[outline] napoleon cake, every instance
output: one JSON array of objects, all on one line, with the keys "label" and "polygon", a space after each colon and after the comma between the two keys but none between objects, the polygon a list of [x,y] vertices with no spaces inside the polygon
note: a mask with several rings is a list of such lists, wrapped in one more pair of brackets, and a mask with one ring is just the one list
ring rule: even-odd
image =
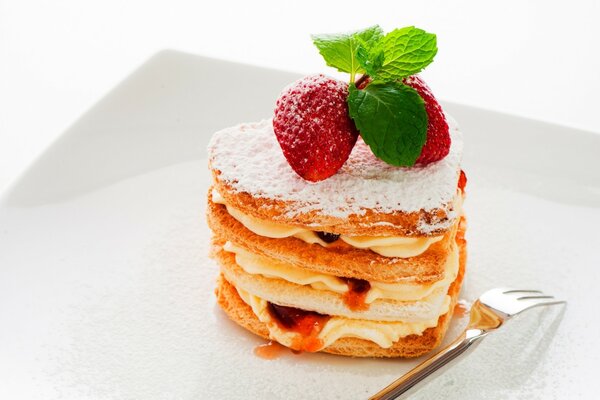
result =
[{"label": "napoleon cake", "polygon": [[[448,327],[463,281],[466,260],[465,221],[462,209],[466,179],[460,165],[463,147],[462,136],[456,123],[442,109],[423,80],[416,74],[431,62],[437,50],[435,36],[412,26],[385,34],[376,26],[343,35],[313,35],[313,40],[328,65],[350,74],[349,83],[322,75],[307,76],[285,88],[276,103],[274,117],[259,122],[245,123],[214,133],[209,146],[209,165],[214,181],[208,193],[207,221],[213,233],[212,256],[221,267],[216,290],[218,304],[232,320],[255,334],[298,351],[322,352],[359,357],[418,357],[439,345]],[[356,48],[348,52],[347,42]]]}]

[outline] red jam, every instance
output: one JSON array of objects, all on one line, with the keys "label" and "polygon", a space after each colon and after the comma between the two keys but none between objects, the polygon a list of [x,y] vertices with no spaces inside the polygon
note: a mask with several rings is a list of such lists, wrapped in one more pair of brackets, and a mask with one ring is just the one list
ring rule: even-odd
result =
[{"label": "red jam", "polygon": [[460,172],[460,176],[458,182],[458,188],[464,193],[467,182],[467,178],[465,173],[462,169]]},{"label": "red jam", "polygon": [[355,311],[368,309],[368,305],[365,301],[367,295],[371,287],[368,281],[359,279],[351,278],[341,278],[345,280],[349,288],[348,292],[345,293],[343,297],[344,301],[350,309]]},{"label": "red jam", "polygon": [[277,305],[272,303],[268,303],[268,312],[281,329],[299,334],[290,347],[295,350],[313,352],[320,350],[323,345],[322,340],[317,337],[327,322],[332,317],[312,311],[308,311],[296,308]]},{"label": "red jam", "polygon": [[466,243],[465,234],[467,226],[467,222],[465,217],[461,215],[458,228],[455,239],[457,244],[459,245],[463,245]]},{"label": "red jam", "polygon": [[270,360],[278,358],[282,353],[286,351],[286,347],[285,347],[278,343],[274,341],[270,341],[266,343],[258,346],[254,350],[254,354],[259,357],[265,359]]},{"label": "red jam", "polygon": [[330,244],[338,240],[340,236],[339,234],[335,234],[321,231],[317,231],[316,233],[318,237],[326,243]]}]

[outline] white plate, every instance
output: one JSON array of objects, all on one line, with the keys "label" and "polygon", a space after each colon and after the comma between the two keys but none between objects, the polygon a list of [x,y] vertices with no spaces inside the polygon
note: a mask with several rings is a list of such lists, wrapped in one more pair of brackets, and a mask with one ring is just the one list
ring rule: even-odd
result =
[{"label": "white plate", "polygon": [[[204,219],[204,205],[208,179],[205,163],[205,146],[212,131],[232,124],[269,116],[279,90],[297,75],[171,52],[157,54],[92,109],[43,154],[4,196],[0,208],[0,399],[53,399],[364,398],[408,370],[416,361],[353,359],[319,354],[285,355],[269,362],[253,355],[253,348],[263,342],[229,321],[215,305],[213,290],[217,267],[206,257],[209,241]],[[540,288],[569,300],[568,308],[530,312],[488,339],[477,351],[418,394],[424,398],[442,395],[454,398],[510,397],[519,398],[574,398],[598,393],[597,364],[600,360],[598,304],[599,264],[594,254],[600,246],[600,136],[451,103],[445,106],[464,128],[466,147],[464,166],[468,174],[469,262],[463,297],[470,299],[495,286]],[[457,321],[449,337],[465,322]]]}]

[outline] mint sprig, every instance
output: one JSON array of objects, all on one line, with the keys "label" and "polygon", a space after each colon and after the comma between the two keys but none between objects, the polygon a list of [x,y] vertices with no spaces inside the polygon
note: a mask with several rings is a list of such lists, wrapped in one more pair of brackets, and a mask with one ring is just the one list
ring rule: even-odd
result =
[{"label": "mint sprig", "polygon": [[379,42],[383,37],[383,32],[379,26],[375,25],[366,29],[346,34],[329,34],[311,35],[313,42],[316,46],[328,65],[337,69],[341,72],[347,72],[351,74],[350,82],[353,83],[357,73],[364,73],[366,71],[359,61],[357,57],[359,50],[364,53],[368,53],[371,47]]},{"label": "mint sprig", "polygon": [[408,86],[394,82],[379,84],[371,84],[361,91],[354,86],[350,84],[348,102],[350,115],[362,137],[377,157],[392,165],[399,166],[410,166],[414,165],[426,140],[426,136],[428,120],[423,100],[415,90]]},{"label": "mint sprig", "polygon": [[[397,166],[413,166],[418,158],[426,141],[428,121],[424,101],[414,89],[402,83],[403,79],[421,71],[432,62],[437,52],[437,44],[436,35],[412,26],[394,30],[385,35],[379,26],[373,26],[364,30],[345,34],[324,34],[312,36],[313,41],[328,65],[341,71],[350,73],[349,95],[347,99],[350,115],[364,140],[376,156],[389,164]],[[371,82],[365,86],[361,84],[355,85],[355,74],[364,74],[357,83]]]},{"label": "mint sprig", "polygon": [[401,29],[397,29],[387,34],[370,53],[379,52],[383,53],[383,61],[377,69],[370,72],[375,80],[388,81],[400,79],[416,74],[430,64],[437,53],[437,42],[436,35],[428,33],[418,28],[412,27],[406,27]]}]

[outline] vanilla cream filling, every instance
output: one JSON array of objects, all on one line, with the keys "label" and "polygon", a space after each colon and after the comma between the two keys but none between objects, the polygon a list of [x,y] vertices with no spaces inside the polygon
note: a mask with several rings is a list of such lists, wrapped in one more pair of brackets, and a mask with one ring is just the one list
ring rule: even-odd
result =
[{"label": "vanilla cream filling", "polygon": [[253,275],[258,274],[268,278],[277,278],[300,285],[309,285],[315,289],[320,290],[328,290],[339,293],[344,293],[348,291],[348,285],[340,279],[334,276],[306,270],[299,268],[254,254],[235,245],[228,241],[223,247],[224,250],[235,254],[235,258],[236,264],[246,272]]},{"label": "vanilla cream filling", "polygon": [[[354,247],[362,249],[368,249],[386,257],[392,257],[407,258],[417,256],[426,251],[430,245],[443,239],[443,235],[432,237],[416,237],[418,238],[395,236],[354,236],[340,235],[340,239],[345,242]],[[320,239],[316,233],[308,229],[281,224],[259,219],[248,215],[233,207],[227,204],[222,196],[216,190],[212,190],[212,202],[225,205],[228,212],[232,217],[240,222],[249,230],[258,235],[273,238],[295,237],[310,244],[318,244],[324,247],[332,245]]]},{"label": "vanilla cream filling", "polygon": [[[236,263],[248,274],[258,274],[268,278],[277,278],[300,285],[308,285],[317,290],[327,290],[342,294],[346,293],[349,289],[348,285],[340,278],[327,274],[307,270],[254,254],[228,241],[224,244],[223,249],[234,254]],[[379,299],[388,299],[402,301],[416,301],[426,298],[439,288],[447,289],[457,276],[459,265],[459,256],[457,246],[453,246],[449,254],[445,265],[444,278],[432,284],[420,284],[408,282],[393,283],[373,282],[369,281],[371,287],[366,296],[365,301],[368,305]]]},{"label": "vanilla cream filling", "polygon": [[369,304],[378,299],[389,299],[401,301],[409,301],[423,299],[430,295],[439,288],[445,288],[447,290],[457,277],[459,270],[459,250],[457,245],[453,244],[450,252],[447,257],[445,265],[444,278],[431,284],[405,283],[395,283],[373,282],[369,281],[371,287],[364,301]]},{"label": "vanilla cream filling", "polygon": [[[342,337],[352,337],[371,341],[383,348],[388,348],[401,338],[413,334],[420,335],[428,328],[437,326],[439,316],[428,321],[420,322],[404,322],[400,321],[394,322],[360,320],[336,316],[331,316],[317,336],[323,343],[321,349],[327,347]],[[249,305],[259,320],[267,325],[271,338],[286,346],[291,347],[294,340],[298,337],[298,333],[284,330],[274,321],[267,309],[267,301],[236,287],[237,292],[245,303]],[[446,296],[444,303],[440,311],[440,316],[448,312],[451,300],[450,296]]]},{"label": "vanilla cream filling", "polygon": [[415,238],[395,236],[385,237],[359,236],[347,236],[341,235],[340,239],[354,247],[362,249],[369,249],[377,253],[386,257],[392,257],[407,258],[422,254],[428,249],[430,245],[443,239],[443,236]]}]

